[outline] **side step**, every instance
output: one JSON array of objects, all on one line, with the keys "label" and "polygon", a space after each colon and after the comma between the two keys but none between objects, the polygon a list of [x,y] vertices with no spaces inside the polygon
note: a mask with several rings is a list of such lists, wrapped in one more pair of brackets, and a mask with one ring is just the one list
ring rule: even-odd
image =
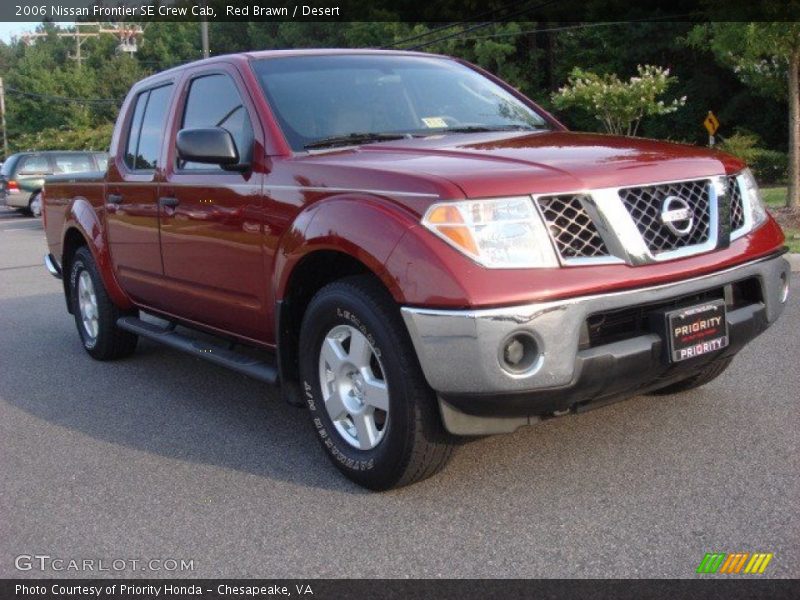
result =
[{"label": "side step", "polygon": [[173,325],[165,327],[134,317],[120,317],[116,323],[120,328],[135,334],[203,359],[273,385],[278,382],[278,372],[275,365],[222,346],[192,338],[176,331]]}]

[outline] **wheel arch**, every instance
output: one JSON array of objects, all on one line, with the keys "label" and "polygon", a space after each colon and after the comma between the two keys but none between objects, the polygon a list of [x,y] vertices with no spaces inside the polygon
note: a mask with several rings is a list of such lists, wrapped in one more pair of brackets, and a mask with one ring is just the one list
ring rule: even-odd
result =
[{"label": "wheel arch", "polygon": [[121,309],[128,309],[133,308],[133,304],[118,283],[114,275],[106,240],[100,220],[92,205],[85,198],[77,198],[71,204],[66,216],[63,232],[62,259],[63,285],[68,308],[72,313],[70,298],[70,278],[71,266],[75,253],[81,246],[86,246],[92,254],[105,287],[111,300]]},{"label": "wheel arch", "polygon": [[381,198],[350,194],[343,194],[315,203],[300,213],[281,240],[273,266],[273,289],[275,293],[275,338],[281,381],[286,382],[298,380],[297,359],[300,324],[306,308],[316,292],[329,283],[350,275],[367,275],[379,282],[399,304],[405,301],[397,281],[384,265],[395,246],[415,222],[409,214],[393,203]]},{"label": "wheel arch", "polygon": [[284,383],[299,381],[298,359],[300,327],[307,308],[315,294],[326,285],[349,276],[360,275],[369,277],[386,288],[387,286],[380,276],[362,261],[343,251],[329,248],[320,248],[306,254],[297,262],[289,276],[281,298],[276,303],[276,343],[280,380]]}]

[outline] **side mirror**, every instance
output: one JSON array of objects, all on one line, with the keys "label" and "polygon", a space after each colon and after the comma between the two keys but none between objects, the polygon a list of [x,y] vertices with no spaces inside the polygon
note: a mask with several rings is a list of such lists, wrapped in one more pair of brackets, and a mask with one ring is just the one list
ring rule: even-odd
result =
[{"label": "side mirror", "polygon": [[215,127],[210,128],[198,128],[184,129],[179,131],[176,138],[176,145],[179,159],[186,161],[220,165],[224,167],[233,167],[239,165],[239,154],[232,136],[226,129]]}]

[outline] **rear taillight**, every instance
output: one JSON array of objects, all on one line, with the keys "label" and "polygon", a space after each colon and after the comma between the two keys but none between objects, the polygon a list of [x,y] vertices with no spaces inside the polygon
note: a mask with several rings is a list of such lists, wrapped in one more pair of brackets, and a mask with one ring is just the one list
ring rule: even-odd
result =
[{"label": "rear taillight", "polygon": [[19,192],[19,188],[17,182],[13,180],[9,180],[6,185],[6,188],[8,192],[15,193]]},{"label": "rear taillight", "polygon": [[46,210],[45,193],[45,189],[43,188],[40,193],[41,195],[40,201],[41,203],[41,214],[42,218],[43,226],[46,230],[47,222]]}]

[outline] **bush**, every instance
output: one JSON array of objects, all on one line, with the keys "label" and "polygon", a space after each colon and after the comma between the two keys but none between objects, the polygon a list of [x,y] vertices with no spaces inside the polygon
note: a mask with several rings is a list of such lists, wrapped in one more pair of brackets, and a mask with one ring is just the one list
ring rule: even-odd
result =
[{"label": "bush", "polygon": [[785,183],[788,178],[788,157],[786,153],[764,149],[760,149],[750,164],[759,181],[763,184],[770,184]]},{"label": "bush", "polygon": [[744,131],[738,131],[721,142],[717,147],[720,150],[742,159],[750,166],[761,184],[780,183],[786,181],[788,170],[788,155],[784,153],[759,147],[760,140],[758,136],[752,133]]},{"label": "bush", "polygon": [[635,136],[641,120],[646,116],[665,115],[674,112],[686,102],[686,96],[667,102],[658,99],[676,79],[668,69],[650,65],[638,65],[637,75],[624,82],[615,74],[597,74],[575,67],[570,74],[566,85],[562,87],[551,97],[556,108],[562,109],[574,107],[594,115],[608,133],[619,135]]}]

